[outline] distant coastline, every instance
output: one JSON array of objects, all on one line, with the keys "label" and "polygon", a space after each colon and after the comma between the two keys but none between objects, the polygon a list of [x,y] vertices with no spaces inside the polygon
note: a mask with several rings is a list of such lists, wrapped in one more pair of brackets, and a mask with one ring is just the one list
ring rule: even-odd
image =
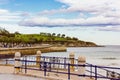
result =
[{"label": "distant coastline", "polygon": [[18,32],[12,33],[11,33],[5,29],[2,29],[1,27],[0,32],[0,48],[12,48],[19,47],[17,48],[22,47],[34,47],[39,46],[43,44],[47,44],[50,45],[55,46],[59,47],[57,46],[72,47],[99,47],[96,43],[87,41],[83,41],[75,37],[71,37],[67,36],[64,34],[48,33],[42,32],[39,34],[22,34]]}]

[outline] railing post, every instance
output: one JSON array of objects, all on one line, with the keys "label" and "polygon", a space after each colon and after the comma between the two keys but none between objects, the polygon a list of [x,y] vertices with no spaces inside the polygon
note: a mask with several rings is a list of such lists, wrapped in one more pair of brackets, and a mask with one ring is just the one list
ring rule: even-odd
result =
[{"label": "railing post", "polygon": [[6,66],[8,63],[8,59],[6,57]]},{"label": "railing post", "polygon": [[27,73],[27,56],[25,56],[25,73]]},{"label": "railing post", "polygon": [[82,76],[78,77],[81,79],[79,80],[85,80],[85,75],[84,77],[85,73],[85,69],[86,59],[84,56],[79,56],[78,59],[78,65],[81,65],[79,66],[78,67],[78,73]]},{"label": "railing post", "polygon": [[21,53],[20,52],[16,52],[15,55],[14,59],[15,59],[14,67],[15,69],[15,73],[17,74],[21,72],[20,68],[21,70],[21,64],[22,66],[21,61]]},{"label": "railing post", "polygon": [[56,66],[55,61],[55,57],[52,58],[53,68],[55,68],[55,64]]},{"label": "railing post", "polygon": [[5,55],[5,63],[7,66],[8,62],[8,57],[9,56]]},{"label": "railing post", "polygon": [[66,56],[64,59],[64,69],[66,69]]},{"label": "railing post", "polygon": [[95,64],[95,80],[97,80],[97,66]]},{"label": "railing post", "polygon": [[49,62],[49,70],[50,72],[52,68],[51,67],[51,62]]},{"label": "railing post", "polygon": [[47,63],[45,61],[44,63],[44,76],[46,76],[47,67]]},{"label": "railing post", "polygon": [[68,62],[68,80],[70,80],[70,64]]},{"label": "railing post", "polygon": [[92,78],[92,67],[93,67],[91,63],[90,68],[90,75]]},{"label": "railing post", "polygon": [[71,67],[70,65],[70,70],[73,71],[74,71],[74,57],[75,57],[74,53],[70,53],[69,55],[70,61]]},{"label": "railing post", "polygon": [[36,66],[40,67],[41,55],[41,51],[37,51],[36,56]]}]

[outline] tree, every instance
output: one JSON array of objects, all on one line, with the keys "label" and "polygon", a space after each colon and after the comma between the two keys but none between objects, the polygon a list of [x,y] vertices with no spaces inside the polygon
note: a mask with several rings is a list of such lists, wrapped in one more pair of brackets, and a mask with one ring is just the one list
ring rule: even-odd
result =
[{"label": "tree", "polygon": [[68,40],[72,40],[70,39],[72,38],[67,36],[66,39]]},{"label": "tree", "polygon": [[78,40],[79,39],[75,37],[71,38],[74,40]]},{"label": "tree", "polygon": [[51,33],[47,33],[47,36],[51,37]]},{"label": "tree", "polygon": [[39,34],[42,36],[46,36],[46,33],[42,32]]},{"label": "tree", "polygon": [[53,33],[52,32],[52,36],[55,36],[57,34]]},{"label": "tree", "polygon": [[62,34],[57,34],[57,37],[60,37],[61,35]]},{"label": "tree", "polygon": [[0,34],[2,35],[6,35],[10,34],[9,31],[8,31],[5,29],[0,28]]},{"label": "tree", "polygon": [[62,34],[63,39],[65,36],[65,34]]},{"label": "tree", "polygon": [[21,34],[17,31],[13,34],[19,35]]}]

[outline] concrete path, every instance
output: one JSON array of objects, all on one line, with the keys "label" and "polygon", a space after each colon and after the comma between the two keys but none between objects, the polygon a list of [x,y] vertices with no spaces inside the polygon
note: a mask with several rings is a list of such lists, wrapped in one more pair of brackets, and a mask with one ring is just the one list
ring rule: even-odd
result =
[{"label": "concrete path", "polygon": [[0,80],[44,80],[46,79],[37,78],[28,76],[24,76],[12,74],[0,74]]},{"label": "concrete path", "polygon": [[0,66],[0,80],[44,80],[46,79],[34,77],[22,75],[18,75],[14,74],[14,70],[13,66]]},{"label": "concrete path", "polygon": [[[44,73],[45,72],[32,70],[27,70],[27,74],[25,74],[24,70],[21,71],[23,72],[18,75],[14,73],[14,67],[12,66],[6,66],[0,65],[0,80],[67,80],[68,76],[67,74],[61,74],[53,73],[49,72],[51,73],[47,72],[47,76],[45,78]],[[76,76],[71,75],[71,80],[79,80],[79,78],[80,77]],[[95,80],[93,79],[87,78],[84,80]]]}]

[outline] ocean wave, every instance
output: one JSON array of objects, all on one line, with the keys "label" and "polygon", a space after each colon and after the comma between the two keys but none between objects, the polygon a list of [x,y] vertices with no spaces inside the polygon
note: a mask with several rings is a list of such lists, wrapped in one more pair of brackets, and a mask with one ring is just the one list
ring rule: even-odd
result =
[{"label": "ocean wave", "polygon": [[110,57],[105,57],[107,58],[102,58],[100,59],[111,60],[116,60],[118,58]]}]

